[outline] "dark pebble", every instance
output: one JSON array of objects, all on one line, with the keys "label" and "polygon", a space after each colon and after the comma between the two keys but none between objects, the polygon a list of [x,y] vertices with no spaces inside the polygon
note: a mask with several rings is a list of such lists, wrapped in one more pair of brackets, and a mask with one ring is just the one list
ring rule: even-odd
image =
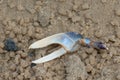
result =
[{"label": "dark pebble", "polygon": [[35,56],[35,50],[31,50],[27,53],[29,53],[28,56],[33,57]]},{"label": "dark pebble", "polygon": [[27,54],[31,57],[36,56],[34,55],[36,54],[32,53]]},{"label": "dark pebble", "polygon": [[17,51],[18,49],[18,48],[15,43],[12,39],[6,39],[4,43],[5,47],[4,46],[5,50],[10,51]]},{"label": "dark pebble", "polygon": [[37,65],[35,63],[31,63],[31,68],[35,66]]}]

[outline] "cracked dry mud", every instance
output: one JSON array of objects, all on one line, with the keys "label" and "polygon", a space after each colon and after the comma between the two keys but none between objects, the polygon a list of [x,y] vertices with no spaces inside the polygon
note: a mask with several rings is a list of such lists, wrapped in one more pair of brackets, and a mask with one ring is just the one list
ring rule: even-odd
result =
[{"label": "cracked dry mud", "polygon": [[[120,0],[0,0],[0,80],[120,80],[120,24]],[[81,47],[77,52],[69,54],[64,55],[61,57],[46,63],[37,65],[31,68],[30,63],[31,65],[31,61],[39,58],[47,54],[47,48],[38,50],[28,50],[29,45],[34,42],[47,36],[53,35],[53,34],[62,32],[66,32],[68,31],[72,31],[80,33],[85,36],[90,38],[94,40],[100,40],[106,43],[110,50],[106,51],[98,51],[92,48],[89,48]],[[4,48],[4,41],[8,38],[12,38],[15,42],[16,44],[19,48],[19,50],[14,52],[10,51],[6,51]]]}]

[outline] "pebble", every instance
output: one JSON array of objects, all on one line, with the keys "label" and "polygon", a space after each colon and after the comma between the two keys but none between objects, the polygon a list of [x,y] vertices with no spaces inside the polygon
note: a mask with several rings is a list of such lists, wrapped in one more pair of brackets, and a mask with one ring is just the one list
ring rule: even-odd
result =
[{"label": "pebble", "polygon": [[24,76],[23,75],[19,75],[17,76],[18,80],[23,80],[24,78]]},{"label": "pebble", "polygon": [[73,16],[72,18],[72,22],[79,22],[80,21],[80,17],[78,16]]},{"label": "pebble", "polygon": [[115,14],[118,16],[120,16],[120,9],[116,9],[118,10],[115,10]]},{"label": "pebble", "polygon": [[64,16],[68,15],[67,14],[67,10],[63,7],[58,9],[58,13]]},{"label": "pebble", "polygon": [[35,34],[35,28],[33,26],[29,26],[28,29],[28,35],[31,36]]},{"label": "pebble", "polygon": [[23,27],[22,30],[22,34],[25,35],[26,34],[28,29],[25,27]]},{"label": "pebble", "polygon": [[113,56],[117,55],[117,52],[115,48],[114,47],[110,47],[109,50],[110,54]]},{"label": "pebble", "polygon": [[113,26],[119,26],[119,21],[115,19],[114,19],[109,23]]},{"label": "pebble", "polygon": [[90,62],[91,65],[95,65],[96,64],[96,60],[94,56],[91,55],[89,58]]},{"label": "pebble", "polygon": [[20,55],[19,54],[15,56],[15,64],[19,64],[20,62]]},{"label": "pebble", "polygon": [[15,52],[10,52],[10,57],[15,57]]},{"label": "pebble", "polygon": [[106,3],[108,1],[106,0],[101,0],[102,3]]},{"label": "pebble", "polygon": [[101,55],[104,60],[108,55],[106,54],[108,53],[102,53]]},{"label": "pebble", "polygon": [[0,48],[0,54],[2,54],[4,52],[2,48]]},{"label": "pebble", "polygon": [[34,22],[33,24],[36,28],[37,26],[38,28],[39,24],[38,22]]},{"label": "pebble", "polygon": [[14,38],[15,36],[15,35],[12,31],[9,35],[10,38]]},{"label": "pebble", "polygon": [[109,35],[108,37],[109,41],[114,42],[116,41],[115,36],[116,35]]},{"label": "pebble", "polygon": [[94,49],[92,48],[87,48],[86,51],[86,53],[90,54],[93,53]]},{"label": "pebble", "polygon": [[85,53],[81,53],[82,58],[84,59],[88,57],[89,56]]},{"label": "pebble", "polygon": [[24,10],[24,7],[23,6],[19,4],[18,6],[17,4],[17,9],[20,11]]},{"label": "pebble", "polygon": [[10,51],[17,51],[18,48],[15,43],[12,39],[6,39],[4,44],[5,46],[5,50]]},{"label": "pebble", "polygon": [[88,10],[90,7],[88,3],[84,3],[82,6],[83,11],[84,10]]},{"label": "pebble", "polygon": [[88,72],[92,71],[93,67],[89,64],[87,64],[86,69],[87,73]]},{"label": "pebble", "polygon": [[12,75],[15,79],[18,75],[18,73],[17,72],[13,72]]},{"label": "pebble", "polygon": [[31,75],[29,69],[27,69],[26,68],[24,77],[27,78],[31,78]]},{"label": "pebble", "polygon": [[120,39],[120,28],[119,26],[116,30],[116,34],[119,39]]},{"label": "pebble", "polygon": [[20,56],[23,58],[26,58],[28,54],[24,52],[23,52],[21,54],[20,52]]},{"label": "pebble", "polygon": [[4,43],[2,42],[0,42],[0,48],[4,48]]},{"label": "pebble", "polygon": [[47,27],[48,26],[50,21],[49,20],[49,16],[48,18],[45,14],[39,13],[38,20],[41,26],[43,27]]},{"label": "pebble", "polygon": [[10,70],[15,71],[17,67],[16,66],[14,63],[11,65],[10,66]]},{"label": "pebble", "polygon": [[5,79],[8,80],[8,79],[10,75],[10,73],[9,72],[5,72],[4,75],[5,75]]},{"label": "pebble", "polygon": [[28,66],[28,62],[22,59],[21,59],[20,63],[23,68],[27,67]]}]

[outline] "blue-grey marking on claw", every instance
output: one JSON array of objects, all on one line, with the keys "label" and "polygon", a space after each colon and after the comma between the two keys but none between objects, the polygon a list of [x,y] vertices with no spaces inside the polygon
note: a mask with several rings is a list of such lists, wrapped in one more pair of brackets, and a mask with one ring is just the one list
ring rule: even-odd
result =
[{"label": "blue-grey marking on claw", "polygon": [[64,34],[67,34],[72,40],[77,41],[81,38],[82,40],[83,36],[82,35],[75,32],[67,32]]}]

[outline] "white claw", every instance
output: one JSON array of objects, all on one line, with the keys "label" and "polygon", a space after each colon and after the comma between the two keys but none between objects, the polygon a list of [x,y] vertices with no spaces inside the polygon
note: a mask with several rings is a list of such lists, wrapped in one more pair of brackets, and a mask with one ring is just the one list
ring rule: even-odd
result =
[{"label": "white claw", "polygon": [[81,37],[80,35],[80,37],[74,33],[69,33],[69,36],[68,33],[58,33],[60,34],[56,34],[45,38],[35,42],[34,43],[30,45],[29,49],[31,49],[42,48],[52,44],[58,44],[62,46],[63,47],[59,49],[48,55],[36,60],[32,61],[32,63],[38,64],[39,63],[43,63],[54,59],[61,56],[67,52],[67,51],[72,52],[76,50],[77,48],[76,43],[76,39],[82,38]]},{"label": "white claw", "polygon": [[60,38],[58,37],[62,37],[60,36],[65,34],[63,33],[58,33],[60,34],[56,34],[45,38],[37,41],[30,45],[29,49],[42,48],[54,43],[58,40],[55,40]]},{"label": "white claw", "polygon": [[46,62],[52,60],[61,56],[66,53],[66,50],[63,48],[61,48],[48,55],[36,60],[35,60],[31,62],[37,64]]}]

